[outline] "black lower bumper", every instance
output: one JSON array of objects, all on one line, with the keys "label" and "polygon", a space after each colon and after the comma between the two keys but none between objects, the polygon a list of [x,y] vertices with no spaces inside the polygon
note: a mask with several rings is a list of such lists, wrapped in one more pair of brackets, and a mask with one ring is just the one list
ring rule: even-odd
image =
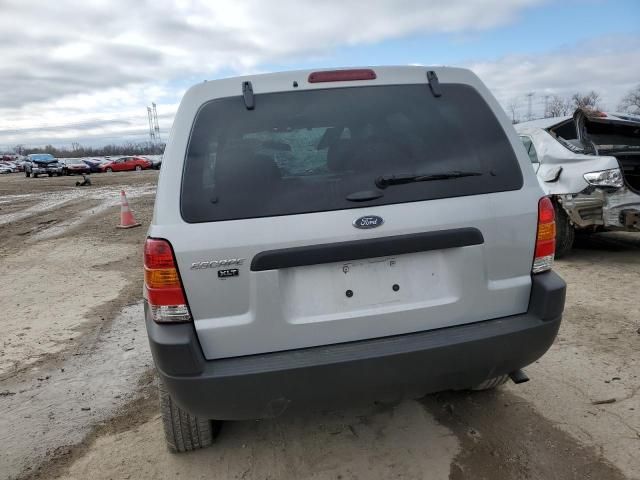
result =
[{"label": "black lower bumper", "polygon": [[373,399],[419,395],[449,389],[468,388],[494,376],[506,374],[529,365],[542,356],[553,343],[560,325],[565,297],[566,283],[553,272],[534,276],[530,304],[527,313],[464,325],[390,337],[289,351],[209,361],[204,359],[193,324],[157,325],[146,315],[146,323],[152,352],[159,376],[176,402],[186,410],[201,417],[215,419],[253,419],[277,416],[288,408],[303,405],[326,405],[359,397]]}]

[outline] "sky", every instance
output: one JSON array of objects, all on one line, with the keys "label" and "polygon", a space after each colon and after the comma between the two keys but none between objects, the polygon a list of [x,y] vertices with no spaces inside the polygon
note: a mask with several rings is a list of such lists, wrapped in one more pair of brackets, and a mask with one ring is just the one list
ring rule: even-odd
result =
[{"label": "sky", "polygon": [[507,110],[510,104],[517,104],[517,115],[522,119],[528,114],[527,93],[532,93],[533,115],[542,114],[545,96],[595,90],[601,94],[601,108],[614,112],[623,95],[640,82],[640,0],[358,0],[98,0],[72,1],[0,0],[0,150],[8,150],[17,145],[33,146],[44,145],[69,146],[73,142],[91,146],[148,140],[147,106],[156,103],[162,139],[166,139],[180,99],[189,86],[203,81],[243,74],[297,69],[390,64],[452,65],[466,67],[475,71]]}]

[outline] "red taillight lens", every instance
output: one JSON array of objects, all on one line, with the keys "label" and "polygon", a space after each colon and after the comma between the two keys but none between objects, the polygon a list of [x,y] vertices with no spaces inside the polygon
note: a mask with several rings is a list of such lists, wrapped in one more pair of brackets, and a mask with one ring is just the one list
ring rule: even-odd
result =
[{"label": "red taillight lens", "polygon": [[145,289],[144,289],[145,297],[150,306],[154,322],[180,322],[191,321],[191,317],[183,291],[172,248],[168,241],[159,239],[147,239],[144,248]]},{"label": "red taillight lens", "polygon": [[535,255],[532,270],[533,273],[539,273],[550,270],[553,266],[556,243],[555,211],[551,201],[548,197],[544,197],[539,201],[538,212],[538,224],[535,251]]},{"label": "red taillight lens", "polygon": [[372,80],[377,78],[375,71],[371,69],[351,69],[349,70],[344,70],[324,71],[314,72],[309,75],[308,80],[309,83],[332,82],[343,81]]}]

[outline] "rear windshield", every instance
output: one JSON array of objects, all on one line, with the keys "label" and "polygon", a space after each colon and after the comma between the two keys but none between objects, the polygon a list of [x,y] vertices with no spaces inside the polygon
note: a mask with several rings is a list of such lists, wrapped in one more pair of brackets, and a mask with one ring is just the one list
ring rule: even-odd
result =
[{"label": "rear windshield", "polygon": [[[184,220],[192,223],[296,214],[437,199],[519,189],[523,186],[520,168],[510,143],[493,113],[477,91],[464,84],[441,84],[442,96],[435,98],[426,84],[340,88],[255,95],[255,110],[247,110],[241,96],[217,99],[206,104],[200,109],[194,124],[186,158],[181,191],[181,209]],[[376,177],[393,175],[429,175],[452,171],[476,172],[482,174],[462,178],[392,185],[380,191],[376,186]],[[347,200],[363,192],[369,192],[354,197],[381,197],[363,202]]]}]

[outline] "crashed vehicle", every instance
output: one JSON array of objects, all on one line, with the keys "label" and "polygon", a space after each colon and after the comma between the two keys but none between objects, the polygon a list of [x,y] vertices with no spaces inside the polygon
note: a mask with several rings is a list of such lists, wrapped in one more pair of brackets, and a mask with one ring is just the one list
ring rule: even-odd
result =
[{"label": "crashed vehicle", "polygon": [[27,178],[31,176],[36,179],[39,174],[46,174],[50,177],[54,175],[61,176],[63,172],[63,167],[57,159],[52,154],[31,154],[27,156],[27,162],[24,171]]},{"label": "crashed vehicle", "polygon": [[551,197],[556,210],[556,258],[571,251],[576,232],[619,231],[640,232],[640,116],[627,114],[607,113],[589,109],[577,109],[573,116],[567,117],[542,119],[515,125],[545,193]]}]

